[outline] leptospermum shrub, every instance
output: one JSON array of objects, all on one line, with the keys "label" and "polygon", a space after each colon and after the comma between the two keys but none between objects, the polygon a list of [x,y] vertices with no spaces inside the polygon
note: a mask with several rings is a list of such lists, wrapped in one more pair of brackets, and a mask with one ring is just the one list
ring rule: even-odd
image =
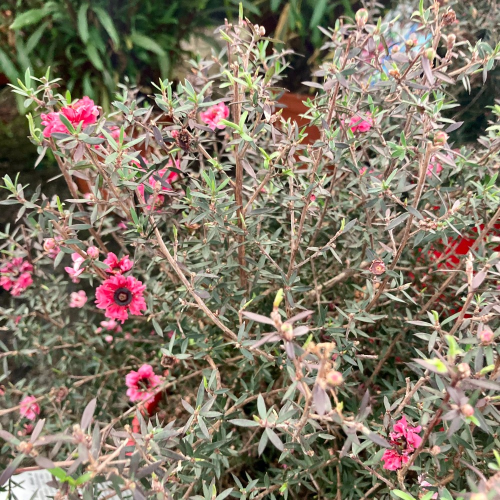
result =
[{"label": "leptospermum shrub", "polygon": [[[166,80],[156,85],[155,106],[134,100],[133,91],[120,95],[109,118],[89,99],[60,95],[57,82],[29,77],[15,89],[41,116],[41,127],[30,114],[31,138],[42,156],[52,151],[70,192],[49,200],[39,189],[31,191],[14,175],[4,176],[5,204],[20,204],[18,219],[3,233],[1,285],[13,300],[1,310],[7,340],[2,344],[1,485],[9,492],[13,475],[29,468],[49,469],[58,498],[157,498],[221,500],[225,498],[452,499],[491,500],[500,496],[499,413],[499,253],[498,125],[493,124],[477,144],[455,145],[452,133],[462,125],[442,115],[454,106],[453,95],[494,68],[500,47],[462,42],[461,24],[451,8],[422,4],[409,21],[416,24],[415,35],[389,47],[384,36],[392,26],[371,21],[365,9],[358,12],[355,23],[341,23],[327,32],[326,61],[312,78],[306,129],[282,120],[277,102],[286,55],[272,47],[262,28],[242,19],[217,31],[225,48],[210,61],[194,61],[192,78],[175,88]],[[320,140],[309,141],[311,127],[319,128]]]}]

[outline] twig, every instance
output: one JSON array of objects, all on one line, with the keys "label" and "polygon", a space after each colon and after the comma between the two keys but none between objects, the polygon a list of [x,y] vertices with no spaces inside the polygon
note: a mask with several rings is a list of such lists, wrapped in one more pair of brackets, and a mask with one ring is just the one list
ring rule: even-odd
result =
[{"label": "twig", "polygon": [[[212,321],[216,326],[220,328],[227,338],[233,342],[235,342],[237,347],[240,345],[237,335],[222,323],[216,315],[210,310],[201,297],[199,297],[179,266],[170,253],[164,242],[160,233],[152,216],[150,216],[150,220],[151,224],[154,228],[154,233],[162,255],[166,258],[170,265],[181,281],[189,293],[193,298],[199,307]],[[274,358],[265,352],[259,349],[253,350],[270,361],[274,359]]]}]

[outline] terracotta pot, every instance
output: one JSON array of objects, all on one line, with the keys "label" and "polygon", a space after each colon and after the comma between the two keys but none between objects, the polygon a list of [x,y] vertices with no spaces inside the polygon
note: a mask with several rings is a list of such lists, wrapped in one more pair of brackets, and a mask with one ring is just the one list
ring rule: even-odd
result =
[{"label": "terracotta pot", "polygon": [[[306,113],[308,109],[302,102],[306,101],[310,96],[303,94],[286,93],[277,101],[281,104],[285,106],[282,111],[282,115],[285,120],[289,118],[297,122],[299,127],[303,127],[308,124],[308,120],[304,119],[299,115]],[[303,143],[312,144],[320,138],[320,130],[315,126],[310,126],[306,128],[308,136]]]}]

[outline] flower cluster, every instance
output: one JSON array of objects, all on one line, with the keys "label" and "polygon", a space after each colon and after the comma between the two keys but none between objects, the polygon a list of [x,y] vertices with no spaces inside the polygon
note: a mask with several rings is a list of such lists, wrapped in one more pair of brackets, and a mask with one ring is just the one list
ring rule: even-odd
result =
[{"label": "flower cluster", "polygon": [[43,131],[43,136],[47,138],[51,137],[53,133],[69,133],[66,125],[61,121],[60,116],[64,115],[75,128],[81,123],[83,128],[96,123],[99,113],[99,109],[89,97],[86,96],[63,108],[58,112],[52,112],[41,115],[42,125],[45,127]]},{"label": "flower cluster", "polygon": [[219,122],[221,121],[219,120],[228,118],[229,114],[229,108],[222,102],[217,104],[210,107],[204,112],[200,112],[200,116],[201,120],[209,126],[212,130],[219,129],[224,129],[225,125]]},{"label": "flower cluster", "polygon": [[12,296],[18,296],[24,292],[33,282],[32,276],[33,266],[28,262],[20,258],[15,258],[8,262],[0,269],[0,286],[11,293]]},{"label": "flower cluster", "polygon": [[418,435],[422,430],[421,426],[413,427],[409,425],[405,415],[393,426],[393,432],[390,433],[390,443],[395,447],[385,451],[381,459],[384,462],[383,469],[394,471],[400,469],[402,465],[408,463],[410,455],[419,447],[422,442],[422,438]]}]

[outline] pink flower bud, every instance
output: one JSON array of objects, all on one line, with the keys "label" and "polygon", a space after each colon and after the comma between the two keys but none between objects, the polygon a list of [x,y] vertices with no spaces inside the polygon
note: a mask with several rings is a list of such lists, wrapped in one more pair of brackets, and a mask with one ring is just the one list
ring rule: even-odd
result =
[{"label": "pink flower bud", "polygon": [[344,381],[341,373],[335,370],[331,370],[333,371],[328,372],[326,376],[326,380],[327,384],[333,387],[337,387],[343,384]]},{"label": "pink flower bud", "polygon": [[491,328],[485,325],[482,330],[479,334],[479,338],[482,344],[487,345],[493,342],[494,338],[494,333],[491,329]]},{"label": "pink flower bud", "polygon": [[365,26],[368,20],[369,15],[367,9],[363,8],[361,8],[356,12],[355,17],[356,22],[359,28],[360,27],[361,28]]},{"label": "pink flower bud", "polygon": [[435,146],[442,146],[446,143],[448,139],[448,135],[443,131],[439,131],[434,135],[434,139],[433,142]]},{"label": "pink flower bud", "polygon": [[474,415],[474,408],[469,404],[464,404],[460,409],[464,417],[472,417],[470,416]]},{"label": "pink flower bud", "polygon": [[97,259],[99,255],[99,250],[97,247],[93,246],[89,246],[87,250],[87,255],[92,259]]},{"label": "pink flower bud", "polygon": [[48,238],[44,240],[43,247],[46,252],[49,252],[54,249],[57,245],[57,244],[54,238]]},{"label": "pink flower bud", "polygon": [[108,335],[106,336],[105,337],[105,341],[109,343],[113,342],[113,337],[112,335]]}]

